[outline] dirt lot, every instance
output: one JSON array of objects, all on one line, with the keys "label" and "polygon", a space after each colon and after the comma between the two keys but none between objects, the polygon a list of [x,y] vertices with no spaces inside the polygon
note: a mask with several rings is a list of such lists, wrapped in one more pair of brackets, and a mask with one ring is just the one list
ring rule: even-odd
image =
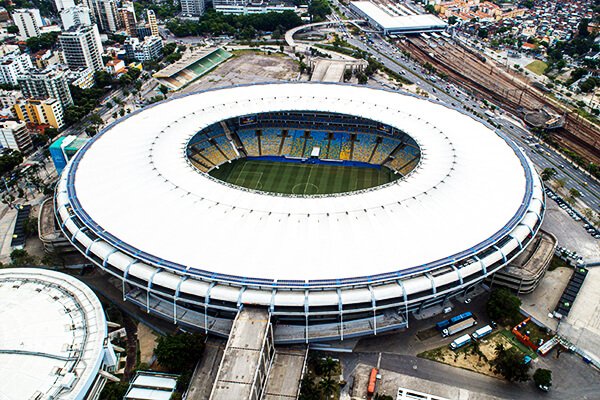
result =
[{"label": "dirt lot", "polygon": [[513,343],[503,335],[498,332],[480,341],[480,350],[483,356],[481,356],[473,351],[473,345],[469,345],[456,351],[453,351],[445,346],[422,353],[418,356],[425,358],[490,376],[502,379],[500,375],[494,373],[489,362],[495,358],[495,349],[496,345],[501,344],[507,349],[513,347]]},{"label": "dirt lot", "polygon": [[154,350],[157,344],[156,342],[157,336],[150,328],[143,324],[139,322],[138,327],[137,334],[140,352],[140,363],[150,364],[153,356]]},{"label": "dirt lot", "polygon": [[295,80],[299,72],[299,67],[295,61],[282,54],[273,54],[269,55],[265,53],[246,50],[248,51],[234,51],[235,56],[219,66],[214,70],[183,89],[179,93],[189,93],[204,89],[249,83],[268,82],[286,80]]}]

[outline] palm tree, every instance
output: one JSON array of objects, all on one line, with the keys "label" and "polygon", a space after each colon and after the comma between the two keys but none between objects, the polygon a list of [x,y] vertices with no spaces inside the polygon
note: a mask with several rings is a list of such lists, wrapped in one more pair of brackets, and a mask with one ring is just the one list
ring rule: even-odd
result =
[{"label": "palm tree", "polygon": [[336,386],[336,385],[335,381],[329,376],[328,375],[319,382],[319,386],[325,395],[327,397],[332,396],[330,395],[334,393]]},{"label": "palm tree", "polygon": [[321,370],[323,374],[329,377],[330,377],[332,372],[333,372],[337,365],[337,362],[332,359],[331,357],[327,357],[321,361]]}]

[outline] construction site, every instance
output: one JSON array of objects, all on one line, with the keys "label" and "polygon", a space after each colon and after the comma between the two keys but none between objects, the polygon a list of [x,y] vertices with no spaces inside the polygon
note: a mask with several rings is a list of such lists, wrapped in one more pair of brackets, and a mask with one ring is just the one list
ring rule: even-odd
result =
[{"label": "construction site", "polygon": [[447,75],[448,80],[457,84],[475,96],[487,100],[503,109],[522,116],[531,126],[548,130],[559,144],[574,151],[590,162],[600,163],[600,128],[580,115],[576,109],[566,106],[535,87],[522,75],[501,66],[465,44],[441,35],[422,34],[397,41],[398,47],[409,54],[423,65],[427,63],[431,64],[438,73]]}]

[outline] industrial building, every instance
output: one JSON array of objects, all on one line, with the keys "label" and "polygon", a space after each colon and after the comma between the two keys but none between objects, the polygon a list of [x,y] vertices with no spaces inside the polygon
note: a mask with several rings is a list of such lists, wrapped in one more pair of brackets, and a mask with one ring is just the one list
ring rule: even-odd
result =
[{"label": "industrial building", "polygon": [[405,15],[396,15],[384,10],[377,5],[369,1],[355,1],[350,3],[350,9],[363,18],[372,26],[377,30],[386,35],[407,34],[442,31],[446,29],[447,24],[436,16],[431,14]]}]

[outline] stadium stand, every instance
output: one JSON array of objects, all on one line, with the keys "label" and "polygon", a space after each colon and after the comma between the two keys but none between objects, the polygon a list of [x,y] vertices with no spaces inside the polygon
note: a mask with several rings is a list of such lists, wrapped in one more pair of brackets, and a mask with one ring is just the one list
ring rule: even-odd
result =
[{"label": "stadium stand", "polygon": [[261,155],[266,155],[279,156],[279,149],[281,142],[281,131],[277,129],[271,128],[267,128],[262,131],[261,140]]},{"label": "stadium stand", "polygon": [[282,130],[282,136],[284,136],[282,139],[281,147],[279,151],[279,155],[285,155],[290,154],[291,150],[292,137],[290,135],[286,130]]},{"label": "stadium stand", "polygon": [[352,156],[352,160],[364,162],[368,162],[371,155],[374,149],[376,143],[375,136],[368,134],[357,134],[357,139],[354,143],[354,150]]},{"label": "stadium stand", "polygon": [[185,53],[182,59],[170,65],[154,74],[154,77],[161,83],[165,85],[172,90],[178,90],[182,88],[200,77],[231,57],[233,55],[221,48],[203,48],[192,52]]},{"label": "stadium stand", "polygon": [[384,162],[388,158],[392,152],[399,144],[398,140],[386,137],[378,138],[382,141],[378,145],[369,163],[376,164],[380,164]]},{"label": "stadium stand", "polygon": [[220,136],[214,139],[218,147],[224,154],[228,160],[232,160],[237,158],[237,156],[229,140],[224,136]]},{"label": "stadium stand", "polygon": [[256,132],[253,130],[241,130],[243,131],[238,131],[238,135],[245,149],[248,156],[259,156],[258,140],[256,136]]},{"label": "stadium stand", "polygon": [[291,148],[288,155],[295,157],[302,157],[303,155],[304,147],[306,139],[305,136],[305,132],[301,130],[294,130],[289,132],[292,136]]}]

